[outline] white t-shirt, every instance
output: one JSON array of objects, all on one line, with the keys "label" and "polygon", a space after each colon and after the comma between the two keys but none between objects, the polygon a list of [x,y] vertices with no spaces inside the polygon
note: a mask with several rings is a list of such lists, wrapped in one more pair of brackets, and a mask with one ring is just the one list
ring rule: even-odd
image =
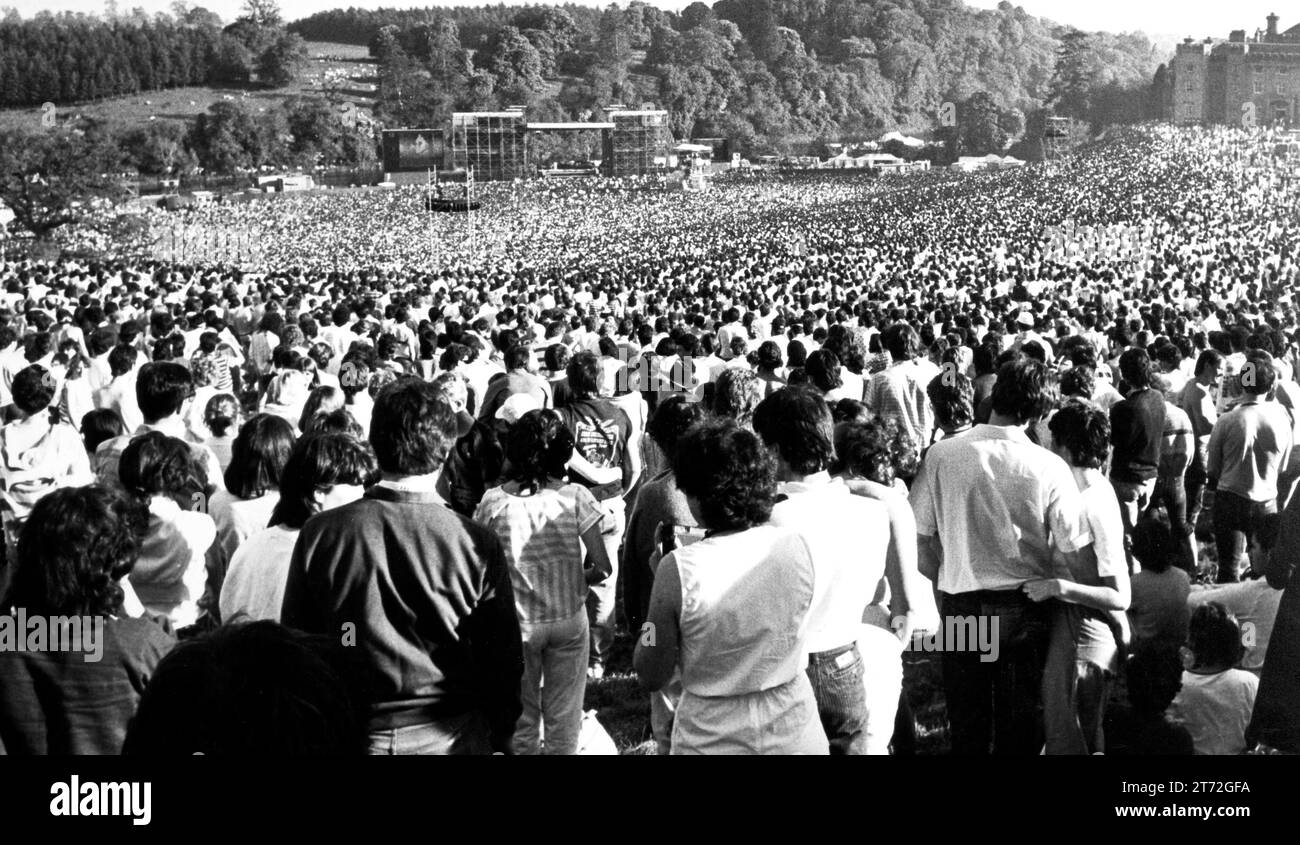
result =
[{"label": "white t-shirt", "polygon": [[1182,688],[1170,706],[1170,715],[1185,725],[1192,736],[1196,755],[1236,755],[1246,750],[1245,732],[1251,717],[1258,687],[1259,679],[1252,673],[1237,669],[1230,669],[1220,673],[1206,676],[1185,670],[1182,676]]},{"label": "white t-shirt", "polygon": [[222,620],[227,622],[239,616],[250,621],[265,620],[279,621],[291,556],[300,530],[277,525],[266,528],[254,534],[238,547],[232,559],[221,590],[219,606]]}]

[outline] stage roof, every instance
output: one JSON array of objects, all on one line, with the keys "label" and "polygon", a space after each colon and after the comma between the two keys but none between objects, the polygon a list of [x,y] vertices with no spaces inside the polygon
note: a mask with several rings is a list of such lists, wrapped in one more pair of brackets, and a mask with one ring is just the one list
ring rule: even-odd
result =
[{"label": "stage roof", "polygon": [[540,123],[527,123],[528,130],[549,131],[575,131],[590,130],[594,131],[614,129],[614,124],[610,122],[580,123],[556,123],[540,122]]}]

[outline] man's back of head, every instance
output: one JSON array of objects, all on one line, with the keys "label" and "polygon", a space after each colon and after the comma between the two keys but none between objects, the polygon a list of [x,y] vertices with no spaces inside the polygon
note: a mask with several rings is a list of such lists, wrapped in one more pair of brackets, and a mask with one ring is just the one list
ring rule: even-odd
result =
[{"label": "man's back of head", "polygon": [[402,477],[430,475],[440,470],[457,438],[458,417],[446,395],[433,385],[415,377],[401,377],[383,388],[376,399],[371,422],[370,436],[381,470],[388,475]]},{"label": "man's back of head", "polygon": [[168,417],[180,414],[186,401],[194,394],[193,380],[190,371],[183,365],[167,361],[147,363],[141,368],[136,380],[137,403],[145,423],[152,425]]},{"label": "man's back of head", "polygon": [[753,426],[768,448],[772,450],[793,475],[803,476],[811,475],[828,469],[834,457],[832,415],[826,403],[816,391],[803,387],[786,387],[775,392],[760,402],[754,412]]}]

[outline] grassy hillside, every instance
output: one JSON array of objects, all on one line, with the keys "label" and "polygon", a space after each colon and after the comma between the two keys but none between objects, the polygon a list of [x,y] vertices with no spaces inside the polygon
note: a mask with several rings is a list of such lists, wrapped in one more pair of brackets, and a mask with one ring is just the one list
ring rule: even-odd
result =
[{"label": "grassy hillside", "polygon": [[[360,109],[370,111],[373,107],[377,83],[376,68],[364,46],[323,42],[307,42],[309,60],[297,80],[285,88],[265,89],[257,86],[229,87],[190,87],[148,92],[94,102],[60,107],[56,114],[60,120],[76,116],[94,118],[125,126],[156,120],[189,121],[224,99],[246,99],[256,104],[259,109],[273,108],[292,96],[331,97],[341,102],[350,100]],[[40,126],[42,113],[40,108],[0,110],[0,129],[22,126]]]}]

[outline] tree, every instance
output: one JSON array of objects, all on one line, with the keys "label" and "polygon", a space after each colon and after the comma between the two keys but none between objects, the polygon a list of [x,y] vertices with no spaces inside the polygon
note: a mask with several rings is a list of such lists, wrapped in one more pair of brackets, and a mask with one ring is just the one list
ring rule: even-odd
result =
[{"label": "tree", "polygon": [[305,43],[301,37],[294,33],[281,33],[257,59],[257,75],[262,82],[273,87],[282,87],[293,80],[307,60],[307,51]]},{"label": "tree", "polygon": [[63,128],[52,132],[12,129],[0,131],[0,198],[13,212],[18,226],[44,241],[56,228],[80,221],[95,201],[115,201],[125,193],[116,174],[120,166],[118,152],[103,133]]},{"label": "tree", "polygon": [[150,122],[129,130],[118,139],[118,146],[123,151],[126,161],[141,173],[163,175],[183,171],[194,159],[186,148],[186,129],[183,124],[169,120]]},{"label": "tree", "polygon": [[245,0],[243,7],[244,13],[243,18],[248,20],[257,27],[261,28],[274,29],[282,27],[284,23],[278,4],[275,0]]},{"label": "tree", "polygon": [[990,153],[1000,154],[1005,147],[1009,136],[1000,123],[1001,111],[988,93],[980,91],[961,104],[958,110],[958,120],[957,145],[959,154],[968,155],[984,155]]},{"label": "tree", "polygon": [[1084,119],[1089,115],[1092,78],[1088,55],[1091,45],[1091,37],[1086,33],[1076,30],[1071,30],[1062,37],[1058,50],[1054,73],[1049,86],[1048,105],[1052,106],[1061,115]]},{"label": "tree", "polygon": [[223,34],[216,47],[212,60],[211,79],[216,82],[241,84],[246,83],[251,79],[254,61],[252,54],[245,44],[236,38]]}]

